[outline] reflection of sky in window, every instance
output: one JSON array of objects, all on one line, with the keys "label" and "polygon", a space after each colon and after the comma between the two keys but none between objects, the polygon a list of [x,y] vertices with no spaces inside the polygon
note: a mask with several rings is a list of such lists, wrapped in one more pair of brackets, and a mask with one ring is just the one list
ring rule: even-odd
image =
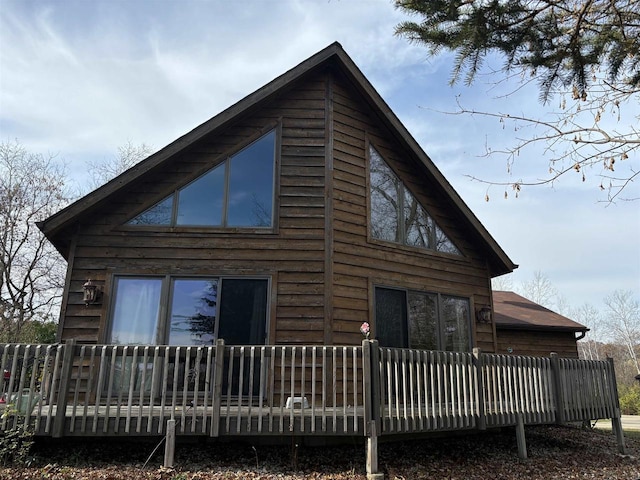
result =
[{"label": "reflection of sky in window", "polygon": [[177,222],[178,225],[204,225],[208,226],[217,225],[221,225],[222,209],[224,190],[224,163],[199,178],[179,191]]},{"label": "reflection of sky in window", "polygon": [[216,312],[218,279],[182,279],[173,281],[173,292],[170,317],[169,345],[212,345],[214,338],[214,333]]},{"label": "reflection of sky in window", "polygon": [[227,223],[228,226],[270,226],[272,222],[273,188],[275,137],[275,131],[272,131],[230,158],[230,172]]},{"label": "reflection of sky in window", "polygon": [[111,336],[111,342],[118,344],[155,344],[157,327],[159,315],[162,280],[158,278],[149,278],[145,279],[135,278],[118,278],[115,291],[115,303]]}]

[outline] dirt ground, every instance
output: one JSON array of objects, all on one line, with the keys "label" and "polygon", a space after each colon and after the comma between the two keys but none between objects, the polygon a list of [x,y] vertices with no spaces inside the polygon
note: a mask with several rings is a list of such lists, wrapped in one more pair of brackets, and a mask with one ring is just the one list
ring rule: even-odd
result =
[{"label": "dirt ground", "polygon": [[[73,440],[38,442],[32,450],[28,466],[0,467],[0,479],[20,480],[43,479],[159,480],[276,479],[288,480],[309,479],[366,479],[364,445],[360,439],[338,446],[326,447],[296,446],[296,439],[279,446],[263,446],[246,443],[190,442],[178,439],[174,469],[162,469],[163,447],[152,453],[158,443],[131,439],[110,442],[83,439]],[[640,437],[627,438],[627,455],[618,454],[615,437],[611,433],[571,427],[526,427],[526,434],[529,458],[525,461],[518,460],[514,429],[505,429],[449,438],[435,438],[382,443],[379,447],[381,469],[387,479],[533,479],[605,479],[640,480]]]}]

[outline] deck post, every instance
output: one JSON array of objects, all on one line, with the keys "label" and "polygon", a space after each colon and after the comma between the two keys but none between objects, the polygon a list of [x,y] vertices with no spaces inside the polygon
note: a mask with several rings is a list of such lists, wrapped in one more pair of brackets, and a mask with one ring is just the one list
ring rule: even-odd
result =
[{"label": "deck post", "polygon": [[565,393],[563,389],[563,385],[559,359],[557,353],[553,352],[550,355],[550,362],[553,379],[554,393],[554,398],[556,418],[556,423],[561,424],[565,424],[565,413],[564,409],[565,401]]},{"label": "deck post", "polygon": [[369,434],[367,438],[366,464],[367,480],[384,480],[384,474],[378,472],[378,439],[375,421],[371,421],[369,425]]},{"label": "deck post", "polygon": [[381,406],[380,372],[380,354],[379,345],[377,340],[372,340],[370,343],[370,350],[371,398],[371,415],[370,420],[375,421],[376,430],[376,434],[382,433],[381,414]]},{"label": "deck post", "polygon": [[627,453],[623,430],[622,426],[617,385],[617,380],[615,374],[614,361],[612,357],[608,357],[607,360],[610,372],[610,387],[612,390],[611,394],[614,401],[614,416],[611,420],[613,433],[615,434],[618,445],[618,449],[621,454],[625,454]]},{"label": "deck post", "polygon": [[174,464],[175,450],[175,445],[176,435],[175,431],[176,427],[176,419],[169,419],[167,422],[165,441],[164,464],[162,465],[166,468],[173,468]]},{"label": "deck post", "polygon": [[523,414],[517,414],[516,432],[516,436],[518,451],[518,457],[522,460],[527,460],[527,450],[525,433],[524,422],[524,418]]},{"label": "deck post", "polygon": [[219,437],[221,400],[223,379],[225,344],[223,339],[218,339],[216,343],[215,356],[214,379],[213,402],[212,404],[211,437]]},{"label": "deck post", "polygon": [[486,430],[486,426],[485,395],[483,364],[482,352],[480,348],[473,348],[474,365],[476,374],[475,378],[476,382],[476,389],[477,395],[476,399],[477,405],[477,410],[476,408],[478,419],[477,428],[480,430]]},{"label": "deck post", "polygon": [[65,343],[62,364],[60,374],[60,379],[56,404],[56,412],[52,430],[52,438],[61,438],[64,434],[64,430],[66,414],[67,399],[71,378],[75,347],[75,339],[68,339]]},{"label": "deck post", "polygon": [[363,351],[363,366],[364,390],[365,397],[364,401],[365,411],[365,433],[367,437],[366,450],[366,466],[367,478],[370,480],[383,480],[384,474],[378,472],[378,434],[380,427],[380,400],[379,377],[379,349],[377,340],[369,340],[365,339],[362,343]]}]

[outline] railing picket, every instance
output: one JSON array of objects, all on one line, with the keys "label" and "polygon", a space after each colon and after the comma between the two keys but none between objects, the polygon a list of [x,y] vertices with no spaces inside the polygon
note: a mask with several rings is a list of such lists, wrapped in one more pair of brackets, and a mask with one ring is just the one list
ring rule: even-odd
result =
[{"label": "railing picket", "polygon": [[280,392],[280,403],[279,426],[279,431],[281,434],[284,433],[284,408],[286,399],[285,398],[285,359],[286,347],[283,346],[279,349],[280,353],[280,359],[281,363],[280,368],[280,381],[281,385]]},{"label": "railing picket", "polygon": [[258,409],[257,416],[257,429],[258,433],[262,433],[263,425],[262,426],[263,414],[264,399],[265,385],[264,387],[266,363],[265,358],[265,351],[266,347],[262,346],[260,349],[260,365],[259,376],[260,374],[259,387]]},{"label": "railing picket", "polygon": [[289,428],[290,432],[293,432],[295,423],[294,418],[294,406],[293,402],[295,395],[295,370],[296,350],[296,346],[291,347],[291,351],[290,384],[290,394],[291,404],[289,410]]},{"label": "railing picket", "polygon": [[347,370],[348,366],[347,355],[347,347],[342,347],[342,368],[343,372],[342,379],[342,398],[341,400],[343,405],[342,414],[343,431],[346,433],[348,431],[347,410],[347,405],[348,401],[347,397],[348,393],[348,385]]},{"label": "railing picket", "polygon": [[226,412],[225,416],[226,422],[226,433],[230,433],[231,425],[230,427],[231,414],[230,416],[232,394],[233,376],[235,361],[235,347],[230,345],[229,350],[229,362],[227,382],[226,399]]},{"label": "railing picket", "polygon": [[[193,373],[193,377],[192,382],[194,386],[193,388],[191,406],[192,411],[191,422],[191,433],[196,433],[198,414],[200,386],[200,374],[201,370],[203,347],[199,345],[196,349],[196,356],[194,365],[189,374]],[[202,418],[203,425],[206,424],[206,418]],[[202,411],[206,413],[206,408]]]},{"label": "railing picket", "polygon": [[243,393],[245,374],[245,346],[241,346],[239,351],[240,355],[239,361],[238,382],[238,402],[236,418],[236,433],[241,433],[241,421],[242,407]]},{"label": "railing picket", "polygon": [[326,406],[327,398],[327,360],[327,347],[323,345],[322,350],[322,432],[327,432],[327,404]]},{"label": "railing picket", "polygon": [[[170,347],[166,346],[164,349],[163,375],[162,380],[161,401],[160,416],[158,424],[158,434],[162,434],[164,427],[164,414],[167,400],[169,384],[169,379],[168,377],[169,373],[170,351],[171,353]],[[174,377],[176,372],[174,367]]]},{"label": "railing picket", "polygon": [[154,416],[153,415],[155,403],[156,390],[158,387],[158,376],[160,373],[161,369],[159,365],[159,355],[160,347],[156,345],[153,349],[152,374],[151,384],[149,397],[149,401],[147,421],[147,428],[146,430],[149,434],[152,430]]},{"label": "railing picket", "polygon": [[[361,351],[361,347],[352,347],[352,360],[353,382],[353,433],[357,433],[359,429],[358,426],[358,360],[358,351]],[[364,392],[363,390],[362,395],[364,401]]]},{"label": "railing picket", "polygon": [[312,350],[311,379],[311,431],[313,434],[316,430],[316,424],[315,420],[316,416],[316,371],[317,363],[316,365],[317,356],[317,347],[313,345]]},{"label": "railing picket", "polygon": [[[192,346],[187,346],[185,349],[185,356],[184,367],[181,372],[183,377],[182,394],[182,400],[180,404],[180,420],[179,424],[181,433],[185,433],[186,429],[186,411],[188,403],[188,399],[189,383],[192,369],[191,364],[191,358]],[[173,405],[175,410],[177,406],[174,400]],[[175,375],[177,379],[180,375]],[[179,362],[175,365],[178,366]]]},{"label": "railing picket", "polygon": [[333,374],[332,376],[333,380],[332,384],[333,390],[333,410],[332,408],[333,415],[332,419],[333,423],[332,429],[333,433],[336,433],[338,427],[337,423],[338,407],[338,352],[335,347],[330,350],[334,353],[331,357],[333,364],[331,369]]},{"label": "railing picket", "polygon": [[274,414],[273,416],[274,400],[275,387],[276,367],[276,347],[272,346],[270,350],[271,354],[270,359],[270,371],[269,390],[270,394],[269,411],[269,431],[271,434],[274,430],[273,429]]}]

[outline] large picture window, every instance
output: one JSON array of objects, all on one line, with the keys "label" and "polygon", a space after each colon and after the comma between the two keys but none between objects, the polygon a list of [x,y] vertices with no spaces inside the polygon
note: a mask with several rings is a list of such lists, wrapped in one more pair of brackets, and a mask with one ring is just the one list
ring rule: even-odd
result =
[{"label": "large picture window", "polygon": [[269,227],[273,226],[274,204],[274,189],[276,133],[274,129],[238,152],[226,158],[223,162],[129,221],[128,225],[194,226],[217,227]]},{"label": "large picture window", "polygon": [[213,345],[216,338],[223,338],[227,344],[264,344],[266,336],[268,279],[209,277],[184,278],[178,277],[139,277],[115,276],[111,327],[108,342],[116,344]]},{"label": "large picture window", "polygon": [[466,298],[401,289],[375,287],[375,317],[376,337],[383,347],[411,348],[428,350],[467,351],[471,348],[470,325],[470,301]]},{"label": "large picture window", "polygon": [[461,255],[459,250],[440,228],[415,197],[393,171],[373,146],[369,146],[369,153],[370,219],[371,234],[373,238],[457,255]]}]

